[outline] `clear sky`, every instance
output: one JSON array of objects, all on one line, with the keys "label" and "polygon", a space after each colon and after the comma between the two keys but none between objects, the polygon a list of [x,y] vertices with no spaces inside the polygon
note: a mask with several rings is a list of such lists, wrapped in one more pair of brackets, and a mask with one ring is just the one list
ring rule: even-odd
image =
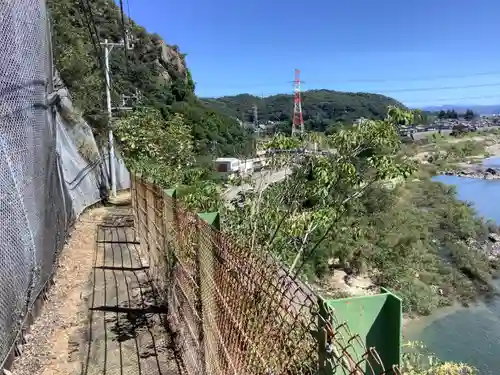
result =
[{"label": "clear sky", "polygon": [[200,96],[219,96],[246,93],[261,95],[292,92],[294,68],[300,69],[304,90],[323,88],[344,91],[376,92],[394,97],[409,105],[417,106],[451,104],[500,104],[500,0],[284,0],[128,0],[131,18],[150,31],[158,33],[170,44],[177,44],[187,55],[187,62],[196,83],[196,93]]}]

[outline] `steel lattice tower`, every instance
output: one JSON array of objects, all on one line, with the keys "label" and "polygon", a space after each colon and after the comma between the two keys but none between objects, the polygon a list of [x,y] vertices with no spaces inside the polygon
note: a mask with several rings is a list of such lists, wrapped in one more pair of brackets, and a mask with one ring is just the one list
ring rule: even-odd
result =
[{"label": "steel lattice tower", "polygon": [[292,135],[293,135],[300,131],[302,135],[304,132],[304,126],[302,110],[301,97],[301,91],[300,87],[301,83],[300,76],[300,70],[295,68],[294,91],[294,104],[292,126]]}]

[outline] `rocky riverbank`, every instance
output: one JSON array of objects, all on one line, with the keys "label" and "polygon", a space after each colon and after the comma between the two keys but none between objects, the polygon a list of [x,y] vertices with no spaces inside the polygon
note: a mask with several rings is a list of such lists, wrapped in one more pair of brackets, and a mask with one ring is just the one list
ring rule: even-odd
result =
[{"label": "rocky riverbank", "polygon": [[487,256],[490,261],[496,261],[500,259],[500,235],[497,233],[490,233],[485,241],[480,242],[472,239],[468,241],[468,246],[473,249],[484,252]]},{"label": "rocky riverbank", "polygon": [[455,176],[462,177],[480,179],[485,179],[489,180],[500,179],[500,168],[496,168],[486,167],[478,165],[468,165],[466,164],[450,170],[441,171],[440,174],[445,175]]}]

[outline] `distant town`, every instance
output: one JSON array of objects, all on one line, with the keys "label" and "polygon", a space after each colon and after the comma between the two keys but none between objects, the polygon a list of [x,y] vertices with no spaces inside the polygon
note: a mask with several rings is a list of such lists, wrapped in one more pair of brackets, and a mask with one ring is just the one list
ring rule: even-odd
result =
[{"label": "distant town", "polygon": [[500,115],[493,114],[495,115],[481,116],[475,116],[471,119],[461,118],[437,118],[426,124],[414,124],[407,126],[401,126],[399,130],[402,136],[411,136],[416,133],[431,132],[443,132],[450,133],[454,132],[458,133],[471,132],[490,127],[496,127],[500,126]]},{"label": "distant town", "polygon": [[[411,136],[411,134],[427,132],[442,131],[449,133],[454,130],[458,132],[464,132],[475,131],[481,128],[500,126],[500,114],[484,115],[478,115],[474,114],[469,117],[465,115],[458,115],[453,111],[448,111],[444,116],[449,116],[454,113],[456,118],[440,118],[439,114],[426,116],[424,121],[407,126],[401,126],[399,130],[402,136]],[[260,134],[270,134],[279,131],[280,121],[267,121],[256,124],[252,122],[244,122],[237,119],[241,126],[250,131]],[[359,118],[356,122],[363,121],[363,118]]]}]

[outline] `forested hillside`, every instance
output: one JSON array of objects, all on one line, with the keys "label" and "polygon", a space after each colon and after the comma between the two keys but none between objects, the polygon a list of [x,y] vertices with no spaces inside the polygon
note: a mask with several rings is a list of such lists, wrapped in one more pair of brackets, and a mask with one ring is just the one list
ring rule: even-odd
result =
[{"label": "forested hillside", "polygon": [[[213,152],[223,155],[245,152],[248,142],[248,137],[236,120],[222,115],[207,107],[195,97],[193,80],[185,62],[185,54],[181,53],[176,45],[167,45],[159,35],[149,33],[142,27],[129,20],[125,20],[135,48],[126,52],[123,48],[114,48],[110,57],[113,106],[121,105],[120,94],[130,95],[139,90],[141,94],[140,105],[156,108],[167,121],[176,113],[182,114],[185,124],[189,126],[195,142],[196,153],[204,155]],[[103,47],[98,43],[107,39],[112,42],[118,42],[124,38],[120,9],[112,0],[101,0],[89,1],[91,11],[90,15],[79,6],[81,2],[72,0],[47,0],[52,20],[54,55],[56,66],[62,79],[71,92],[74,104],[97,133],[103,130],[106,124],[104,75],[101,66],[103,62]],[[92,40],[89,28],[94,33]],[[100,63],[97,56],[101,57]]]},{"label": "forested hillside", "polygon": [[[329,90],[310,90],[302,93],[302,105],[305,124],[307,129],[317,131],[325,131],[339,123],[351,124],[354,120],[362,117],[370,119],[383,119],[386,114],[389,105],[404,107],[401,103],[391,98],[377,94],[340,92]],[[293,110],[293,96],[286,94],[275,95],[263,98],[247,94],[216,98],[203,98],[204,103],[228,116],[236,117],[243,121],[253,121],[253,106],[257,104],[259,121],[272,121],[291,122]]]}]

